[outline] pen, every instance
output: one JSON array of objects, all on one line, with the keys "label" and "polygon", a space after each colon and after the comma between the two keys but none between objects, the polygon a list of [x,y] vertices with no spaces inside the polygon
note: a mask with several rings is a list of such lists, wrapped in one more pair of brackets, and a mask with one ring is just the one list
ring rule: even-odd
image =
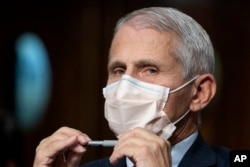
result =
[{"label": "pen", "polygon": [[89,146],[98,146],[109,147],[113,147],[117,144],[117,140],[100,140],[98,141],[90,141],[86,144]]}]

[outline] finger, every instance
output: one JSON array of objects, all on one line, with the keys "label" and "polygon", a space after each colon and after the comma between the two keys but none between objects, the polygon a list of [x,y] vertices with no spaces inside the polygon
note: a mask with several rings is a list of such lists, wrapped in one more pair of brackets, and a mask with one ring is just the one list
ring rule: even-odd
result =
[{"label": "finger", "polygon": [[39,145],[36,150],[35,164],[48,165],[52,164],[55,160],[57,156],[62,155],[71,145],[72,147],[74,143],[77,142],[77,138],[76,136],[72,136],[72,137],[67,139],[63,141],[60,140],[56,142],[54,140],[53,142],[47,141],[45,141],[50,139],[45,139],[42,144]]},{"label": "finger", "polygon": [[133,160],[135,159],[135,152],[134,152],[135,150],[139,152],[140,152],[140,147],[141,145],[137,143],[141,143],[140,142],[139,140],[134,138],[135,139],[133,139],[129,141],[123,141],[125,142],[118,141],[117,145],[114,148],[114,150],[109,159],[111,164],[117,164],[124,156],[129,157]]},{"label": "finger", "polygon": [[[63,140],[55,140],[51,142],[50,142],[46,145],[45,146],[46,149],[48,153],[49,153],[53,156],[59,153],[63,153],[64,152],[70,148],[73,148],[74,147],[74,145],[78,144],[77,136],[72,136],[67,139]],[[75,149],[71,149],[73,150]]]},{"label": "finger", "polygon": [[36,150],[36,154],[34,163],[34,167],[37,164],[46,164],[44,165],[52,164],[55,159],[58,155],[60,155],[66,151],[66,150],[70,150],[79,154],[81,154],[86,151],[84,147],[82,145],[86,144],[90,139],[88,136],[77,130],[71,129],[73,128],[63,127],[56,131],[55,133],[41,141]]},{"label": "finger", "polygon": [[84,148],[76,145],[80,144],[81,145],[85,145],[87,142],[91,140],[87,135],[77,130],[70,128],[66,127],[62,127],[64,128],[61,128],[52,135],[49,137],[43,140],[40,145],[41,145],[41,149],[45,149],[53,155],[57,153],[65,152],[68,148],[71,148],[72,151],[81,152],[85,150],[83,150]]},{"label": "finger", "polygon": [[60,167],[67,167],[67,162],[64,154],[63,154],[59,156],[58,155],[55,161],[55,166]]},{"label": "finger", "polygon": [[50,136],[55,137],[57,137],[56,140],[67,138],[71,137],[72,136],[79,136],[80,142],[86,142],[90,140],[91,140],[88,135],[85,134],[78,130],[72,128],[66,127],[62,127],[55,132],[54,133],[54,134]]},{"label": "finger", "polygon": [[[75,146],[74,146],[70,148],[64,153],[63,152],[63,156],[57,156],[59,159],[61,163],[60,163],[62,167],[65,166],[70,167],[74,167],[79,166],[82,155],[86,152],[86,149],[81,145],[77,145]],[[62,157],[64,158],[61,158]]]},{"label": "finger", "polygon": [[167,150],[169,149],[164,149],[164,151],[160,148],[156,149],[151,147],[152,145],[142,139],[133,139],[133,141],[127,141],[126,143],[122,143],[117,147],[114,150],[111,156],[110,157],[110,162],[111,164],[115,164],[119,162],[121,158],[125,156],[130,158],[134,163],[137,167],[142,166],[167,166],[172,163],[171,162],[171,155]]},{"label": "finger", "polygon": [[145,142],[153,143],[157,145],[154,147],[157,147],[158,145],[161,146],[165,145],[165,142],[166,140],[145,129],[141,128],[136,128],[132,130],[130,130],[118,136],[118,138],[121,142],[122,144],[122,142],[131,141],[131,139],[137,138],[141,138],[145,140]]},{"label": "finger", "polygon": [[67,162],[67,167],[74,167],[79,166],[80,162],[81,162],[81,158],[84,152],[82,153],[78,153],[72,152],[68,155]]},{"label": "finger", "polygon": [[79,144],[78,145],[74,145],[69,148],[68,149],[72,152],[82,154],[80,153],[86,152],[86,148],[83,146]]},{"label": "finger", "polygon": [[110,161],[113,163],[117,163],[120,159],[124,157],[124,156],[132,158],[133,161],[137,161],[137,154],[142,155],[148,153],[146,152],[151,152],[151,148],[150,150],[151,144],[152,142],[143,137],[141,137],[137,136],[137,137],[130,138],[130,140],[119,139],[117,144],[114,148],[114,150],[110,158]]},{"label": "finger", "polygon": [[110,158],[110,162],[113,163],[117,163],[122,157],[126,156],[131,158],[137,163],[141,164],[146,162],[149,161],[152,163],[163,164],[168,164],[169,161],[171,161],[171,156],[170,154],[171,146],[169,142],[144,129],[140,128],[136,128],[136,129],[131,130],[117,137],[119,138],[118,143],[115,147],[113,152]]}]

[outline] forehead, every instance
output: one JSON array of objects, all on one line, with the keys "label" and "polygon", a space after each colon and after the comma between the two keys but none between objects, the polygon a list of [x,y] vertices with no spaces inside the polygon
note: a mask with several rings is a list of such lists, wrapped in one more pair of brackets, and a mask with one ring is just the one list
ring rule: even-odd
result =
[{"label": "forehead", "polygon": [[169,33],[165,32],[160,32],[150,28],[136,29],[130,26],[125,25],[116,33],[112,42],[110,50],[110,61],[118,59],[125,58],[128,60],[133,60],[145,58],[146,59],[151,59],[151,61],[161,61],[164,59],[167,61],[171,56],[173,59],[173,54],[177,45],[176,44],[177,40],[176,35],[170,32]]}]

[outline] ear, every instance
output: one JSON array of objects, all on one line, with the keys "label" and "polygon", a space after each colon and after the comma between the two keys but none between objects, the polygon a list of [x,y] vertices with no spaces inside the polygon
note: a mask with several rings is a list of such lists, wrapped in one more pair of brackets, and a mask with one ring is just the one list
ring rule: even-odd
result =
[{"label": "ear", "polygon": [[200,111],[202,109],[206,106],[207,106],[214,96],[216,91],[216,82],[214,76],[211,74],[204,74],[200,76],[199,76],[194,83],[194,85],[192,95],[192,99],[190,105],[190,110],[194,112]]}]

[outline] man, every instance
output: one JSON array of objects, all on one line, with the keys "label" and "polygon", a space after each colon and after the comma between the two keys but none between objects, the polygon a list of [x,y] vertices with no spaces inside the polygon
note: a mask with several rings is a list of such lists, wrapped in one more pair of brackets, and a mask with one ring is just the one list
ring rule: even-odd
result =
[{"label": "man", "polygon": [[[203,28],[191,18],[181,12],[171,8],[152,7],[135,11],[120,20],[117,24],[110,50],[108,69],[108,80],[103,92],[105,99],[105,115],[111,129],[117,137],[118,141],[111,156],[106,158],[83,165],[84,167],[103,166],[128,166],[147,167],[190,166],[194,167],[221,166],[229,166],[228,150],[224,148],[210,147],[204,142],[198,130],[199,122],[199,112],[211,101],[216,91],[216,83],[213,75],[214,67],[214,57],[213,48],[209,37]],[[41,141],[36,150],[36,156],[34,162],[34,167],[58,165],[71,167],[78,166],[81,158],[86,150],[84,146],[91,140],[86,134],[74,129],[63,127],[47,138]]]}]

